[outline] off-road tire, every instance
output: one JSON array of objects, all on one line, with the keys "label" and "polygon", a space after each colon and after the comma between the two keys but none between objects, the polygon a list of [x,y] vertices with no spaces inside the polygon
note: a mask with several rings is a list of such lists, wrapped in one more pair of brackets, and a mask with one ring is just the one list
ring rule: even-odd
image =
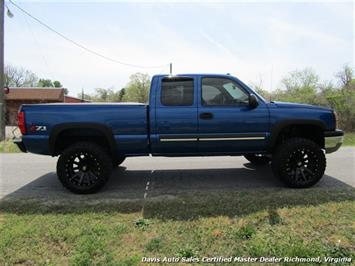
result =
[{"label": "off-road tire", "polygon": [[109,179],[112,169],[112,160],[106,151],[100,146],[94,143],[88,142],[78,142],[65,149],[60,156],[57,163],[57,175],[60,181],[66,188],[75,193],[80,194],[88,194],[97,192],[102,188]]},{"label": "off-road tire", "polygon": [[257,165],[261,165],[268,164],[270,162],[270,158],[264,155],[258,154],[245,154],[244,157],[251,163]]},{"label": "off-road tire", "polygon": [[326,166],[326,159],[323,150],[316,143],[311,140],[302,138],[292,138],[282,143],[277,149],[272,158],[272,169],[275,175],[283,181],[288,186],[294,188],[305,188],[310,187],[317,183],[323,177]]}]

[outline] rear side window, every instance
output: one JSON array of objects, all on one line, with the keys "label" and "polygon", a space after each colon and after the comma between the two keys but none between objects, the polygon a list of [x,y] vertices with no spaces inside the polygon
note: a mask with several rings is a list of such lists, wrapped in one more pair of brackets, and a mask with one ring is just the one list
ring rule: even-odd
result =
[{"label": "rear side window", "polygon": [[192,78],[165,78],[162,80],[161,95],[161,101],[162,105],[169,106],[191,106],[194,101],[194,83]]}]

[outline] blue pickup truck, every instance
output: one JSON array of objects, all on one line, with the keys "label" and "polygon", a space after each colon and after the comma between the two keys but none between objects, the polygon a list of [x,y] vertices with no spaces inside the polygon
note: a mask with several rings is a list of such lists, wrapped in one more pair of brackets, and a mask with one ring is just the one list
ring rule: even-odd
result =
[{"label": "blue pickup truck", "polygon": [[237,156],[241,155],[254,164],[270,164],[274,173],[289,187],[302,188],[312,186],[320,180],[324,173],[326,165],[325,153],[335,152],[341,146],[343,139],[343,132],[336,127],[336,115],[333,110],[321,107],[302,104],[275,102],[268,102],[237,78],[230,75],[199,74],[186,75],[157,75],[152,78],[149,104],[127,103],[44,104],[23,105],[18,112],[19,127],[22,133],[22,138],[14,141],[22,151],[59,157],[57,165],[57,176],[64,186],[75,193],[92,193],[98,191],[107,181],[113,168],[122,163],[128,156],[213,156],[224,155]]}]

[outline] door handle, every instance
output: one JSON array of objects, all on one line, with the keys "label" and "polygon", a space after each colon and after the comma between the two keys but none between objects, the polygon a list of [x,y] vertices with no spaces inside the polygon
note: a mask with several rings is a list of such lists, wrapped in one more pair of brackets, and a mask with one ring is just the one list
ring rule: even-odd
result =
[{"label": "door handle", "polygon": [[213,114],[208,112],[203,112],[205,113],[200,113],[200,119],[212,119],[213,118]]}]

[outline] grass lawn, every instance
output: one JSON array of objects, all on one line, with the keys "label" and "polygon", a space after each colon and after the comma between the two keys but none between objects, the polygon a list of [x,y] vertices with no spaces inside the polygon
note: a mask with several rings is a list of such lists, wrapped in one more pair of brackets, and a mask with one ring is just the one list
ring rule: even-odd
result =
[{"label": "grass lawn", "polygon": [[8,140],[4,141],[1,141],[0,144],[0,153],[14,153],[21,152],[18,148],[13,142],[14,141]]},{"label": "grass lawn", "polygon": [[344,137],[344,141],[343,145],[346,146],[354,146],[355,144],[355,132],[346,132]]},{"label": "grass lawn", "polygon": [[79,197],[76,202],[64,199],[60,202],[36,201],[0,202],[0,265],[13,264],[38,265],[141,265],[141,257],[195,257],[199,258],[217,256],[277,256],[322,257],[326,256],[337,257],[350,257],[355,260],[355,190],[351,188],[328,190],[315,188],[302,190],[281,189],[267,190],[253,190],[230,192],[171,196],[164,198],[151,198],[146,201],[119,202],[109,201],[98,203],[90,202],[86,196]]}]

